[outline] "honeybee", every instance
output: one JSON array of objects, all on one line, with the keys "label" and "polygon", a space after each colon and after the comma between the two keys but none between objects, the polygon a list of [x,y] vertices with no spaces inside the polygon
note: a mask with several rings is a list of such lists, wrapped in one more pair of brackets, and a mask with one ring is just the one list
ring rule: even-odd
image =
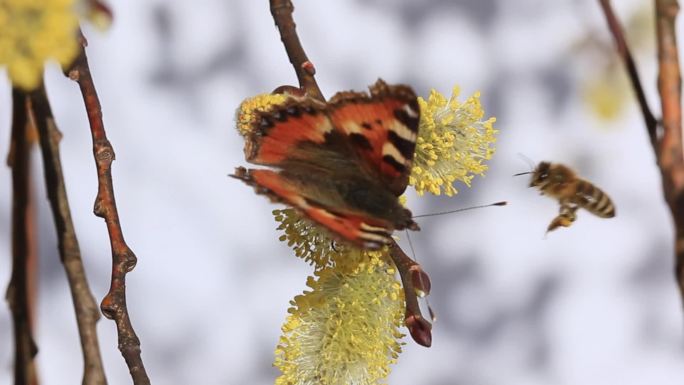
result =
[{"label": "honeybee", "polygon": [[559,227],[568,227],[576,220],[576,212],[580,207],[597,216],[603,218],[613,218],[616,214],[615,206],[607,194],[590,182],[580,178],[573,170],[562,164],[546,162],[540,162],[533,171],[521,173],[515,175],[533,174],[529,186],[539,188],[541,195],[547,195],[559,201],[560,205],[559,215],[554,218],[547,228],[547,233]]}]

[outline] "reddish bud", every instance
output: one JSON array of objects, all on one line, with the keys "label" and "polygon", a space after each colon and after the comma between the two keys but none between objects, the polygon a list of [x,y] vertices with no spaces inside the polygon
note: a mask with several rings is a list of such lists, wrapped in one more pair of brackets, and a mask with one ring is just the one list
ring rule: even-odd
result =
[{"label": "reddish bud", "polygon": [[429,295],[431,288],[431,282],[429,277],[425,271],[421,267],[421,266],[416,264],[410,267],[409,270],[411,277],[411,281],[413,285],[416,295],[421,298]]},{"label": "reddish bud", "polygon": [[405,324],[409,331],[411,336],[416,343],[425,347],[431,347],[432,338],[431,331],[432,325],[420,315],[414,315],[410,314],[405,319]]},{"label": "reddish bud", "polygon": [[310,75],[312,76],[315,75],[315,68],[313,64],[309,61],[304,61],[306,62],[302,63],[301,68],[305,71]]}]

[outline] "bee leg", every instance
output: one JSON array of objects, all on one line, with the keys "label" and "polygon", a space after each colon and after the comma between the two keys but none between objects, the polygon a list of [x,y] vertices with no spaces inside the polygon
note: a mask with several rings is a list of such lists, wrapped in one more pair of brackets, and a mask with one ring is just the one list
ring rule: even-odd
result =
[{"label": "bee leg", "polygon": [[547,229],[547,233],[556,229],[559,227],[569,227],[576,219],[576,212],[580,206],[578,206],[569,202],[561,202],[560,210],[559,215],[552,220]]}]

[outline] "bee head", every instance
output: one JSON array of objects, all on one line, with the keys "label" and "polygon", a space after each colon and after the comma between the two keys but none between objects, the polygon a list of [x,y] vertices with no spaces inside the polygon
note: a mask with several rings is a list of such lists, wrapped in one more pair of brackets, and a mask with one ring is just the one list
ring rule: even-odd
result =
[{"label": "bee head", "polygon": [[536,168],[531,179],[529,187],[533,187],[541,185],[547,183],[550,175],[551,164],[548,162],[540,162]]}]

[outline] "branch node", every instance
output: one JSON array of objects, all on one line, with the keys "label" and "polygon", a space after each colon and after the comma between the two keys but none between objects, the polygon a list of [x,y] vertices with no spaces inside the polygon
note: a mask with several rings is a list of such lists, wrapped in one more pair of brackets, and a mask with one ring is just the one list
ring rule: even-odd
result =
[{"label": "branch node", "polygon": [[307,60],[301,64],[301,67],[308,75],[313,76],[316,74],[316,71],[314,66],[312,62]]},{"label": "branch node", "polygon": [[105,218],[106,216],[106,209],[103,205],[102,203],[102,199],[100,198],[100,194],[98,194],[95,200],[93,211],[94,215],[101,218]]},{"label": "branch node", "polygon": [[136,266],[138,261],[137,257],[134,253],[129,247],[126,252],[123,256],[124,266],[126,272],[131,272]]},{"label": "branch node", "polygon": [[70,80],[78,82],[80,78],[80,72],[79,70],[74,68],[74,69],[69,70],[67,75]]},{"label": "branch node", "polygon": [[107,139],[96,142],[95,147],[97,148],[95,156],[97,160],[104,162],[103,166],[108,167],[111,162],[115,159],[115,154],[113,148]]},{"label": "branch node", "polygon": [[110,291],[103,299],[100,306],[101,311],[103,315],[107,318],[111,320],[115,320],[119,309],[118,301],[115,298],[115,294]]}]

